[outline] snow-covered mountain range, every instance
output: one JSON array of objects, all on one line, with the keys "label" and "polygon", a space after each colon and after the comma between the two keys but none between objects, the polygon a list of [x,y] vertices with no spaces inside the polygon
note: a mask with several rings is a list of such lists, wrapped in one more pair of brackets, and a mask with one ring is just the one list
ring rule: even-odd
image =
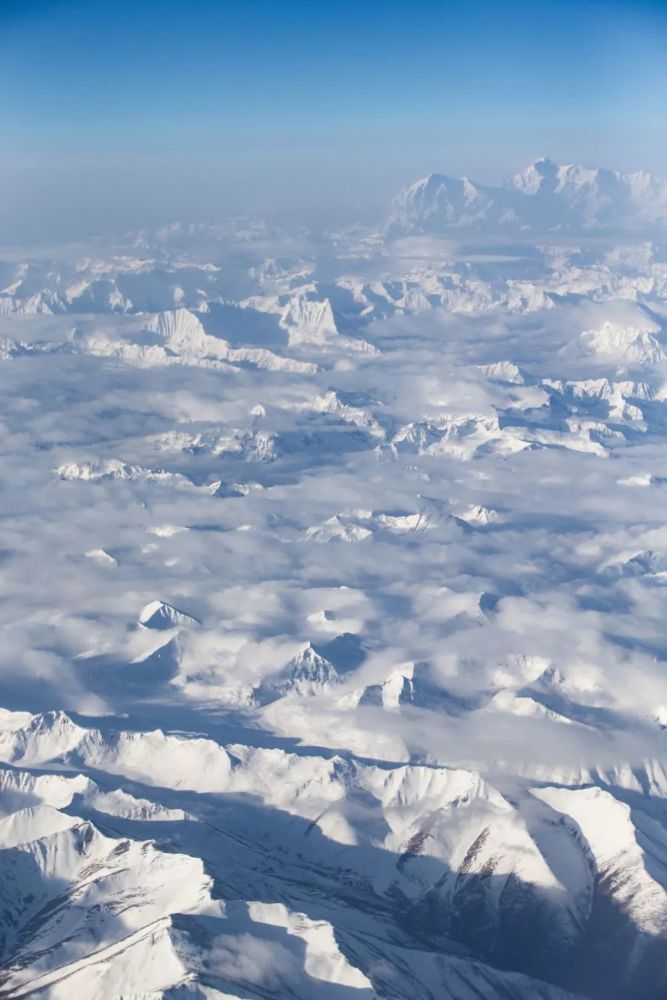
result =
[{"label": "snow-covered mountain range", "polygon": [[645,172],[621,173],[607,169],[558,164],[542,158],[500,186],[479,185],[466,178],[459,179],[433,174],[412,184],[396,197],[389,223],[390,232],[412,232],[437,233],[452,227],[494,228],[542,231],[557,230],[591,230],[610,227],[635,229],[664,227],[667,217],[667,184]]},{"label": "snow-covered mountain range", "polygon": [[662,1000],[667,993],[667,528],[667,239],[660,231],[662,187],[648,176],[556,167],[542,160],[499,189],[430,177],[398,197],[390,225],[312,234],[241,220],[218,226],[180,225],[52,253],[7,252],[0,264],[0,375],[2,388],[0,610],[0,997],[290,1000]]}]

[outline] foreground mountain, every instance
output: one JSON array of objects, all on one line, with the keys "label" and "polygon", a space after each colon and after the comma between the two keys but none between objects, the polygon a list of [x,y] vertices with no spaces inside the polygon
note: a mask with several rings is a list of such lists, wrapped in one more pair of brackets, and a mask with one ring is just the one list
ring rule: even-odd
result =
[{"label": "foreground mountain", "polygon": [[[423,997],[445,990],[451,996],[496,995],[562,997],[572,994],[549,985],[590,986],[593,996],[660,996],[667,985],[667,835],[655,819],[635,817],[613,794],[623,791],[623,780],[612,788],[522,784],[508,798],[472,771],[410,765],[377,767],[335,756],[299,755],[173,735],[82,728],[60,713],[31,717],[6,716],[1,755],[6,818],[0,822],[5,848],[0,855],[0,879],[5,883],[3,996],[21,996],[46,987],[50,996],[65,996],[74,983],[91,996],[134,983],[152,991],[195,984],[241,996],[336,996],[326,985],[337,983],[340,994],[399,997],[408,989]],[[304,963],[297,942],[308,941]],[[251,901],[235,902],[240,887]],[[33,776],[46,767],[49,777]]]}]

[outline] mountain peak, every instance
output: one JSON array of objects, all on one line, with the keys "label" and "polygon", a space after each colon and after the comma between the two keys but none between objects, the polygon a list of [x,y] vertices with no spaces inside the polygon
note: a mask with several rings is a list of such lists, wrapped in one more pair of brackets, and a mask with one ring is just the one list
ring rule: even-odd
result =
[{"label": "mountain peak", "polygon": [[465,177],[457,179],[434,173],[406,187],[394,200],[388,228],[393,233],[437,233],[450,227],[518,229],[544,232],[555,229],[582,230],[599,229],[613,224],[630,230],[663,228],[667,217],[667,185],[646,173],[626,174],[600,167],[589,167],[573,164],[560,165],[547,157],[541,157],[500,186],[483,186]]}]

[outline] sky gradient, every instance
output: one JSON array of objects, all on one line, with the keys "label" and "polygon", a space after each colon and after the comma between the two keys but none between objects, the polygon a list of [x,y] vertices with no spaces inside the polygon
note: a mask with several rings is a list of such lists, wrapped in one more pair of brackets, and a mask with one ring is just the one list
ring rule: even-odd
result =
[{"label": "sky gradient", "polygon": [[132,3],[12,0],[0,4],[0,148],[1,222],[7,231],[96,229],[254,210],[356,211],[379,206],[402,183],[435,170],[493,181],[540,155],[628,169],[643,167],[667,174],[667,10],[664,4],[608,2],[495,3],[375,2],[324,4],[251,2],[236,4],[175,0]]}]

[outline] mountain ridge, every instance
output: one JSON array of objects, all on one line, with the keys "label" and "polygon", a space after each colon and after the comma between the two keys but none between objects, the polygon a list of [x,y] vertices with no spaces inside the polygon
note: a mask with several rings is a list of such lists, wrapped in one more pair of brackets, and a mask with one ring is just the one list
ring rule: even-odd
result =
[{"label": "mountain ridge", "polygon": [[544,156],[496,186],[479,184],[466,177],[454,178],[436,172],[407,185],[394,199],[386,228],[389,234],[412,233],[436,233],[451,227],[493,227],[538,230],[568,229],[581,230],[602,229],[613,224],[631,228],[664,226],[667,219],[667,182],[643,171],[624,173],[601,167],[590,168],[574,164],[560,165]]}]

